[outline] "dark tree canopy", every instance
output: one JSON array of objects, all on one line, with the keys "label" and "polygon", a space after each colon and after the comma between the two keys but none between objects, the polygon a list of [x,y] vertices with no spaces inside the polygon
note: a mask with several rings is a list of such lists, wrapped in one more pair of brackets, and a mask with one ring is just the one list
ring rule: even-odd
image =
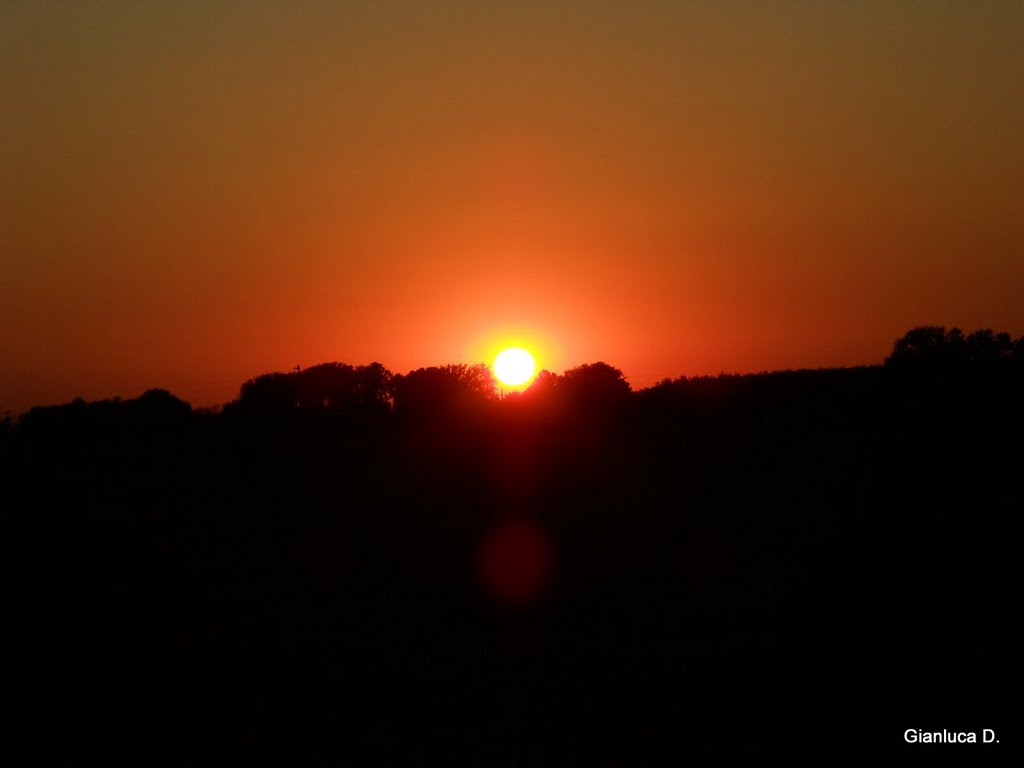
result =
[{"label": "dark tree canopy", "polygon": [[894,343],[893,352],[885,359],[885,365],[892,369],[929,371],[1004,368],[1020,368],[1024,363],[1024,336],[1014,342],[1007,332],[996,333],[989,329],[982,329],[965,336],[962,330],[955,327],[948,329],[942,326],[921,326],[911,329]]},{"label": "dark tree canopy", "polygon": [[561,377],[545,369],[539,372],[534,380],[524,392],[524,396],[528,399],[536,399],[548,397],[557,389]]},{"label": "dark tree canopy", "polygon": [[186,425],[192,413],[191,405],[163,389],[149,389],[136,399],[114,398],[91,402],[78,398],[67,404],[35,407],[20,417],[17,424],[21,433],[48,439],[118,439],[132,435],[141,436],[147,439],[158,439],[159,435]]},{"label": "dark tree canopy", "polygon": [[441,367],[420,368],[403,375],[395,375],[391,382],[391,393],[396,413],[423,415],[436,411],[466,410],[494,400],[498,397],[493,375],[488,366],[482,363],[477,365],[451,364]]},{"label": "dark tree canopy", "polygon": [[272,373],[261,375],[242,384],[238,405],[242,408],[260,410],[274,410],[295,408],[312,409],[387,409],[390,398],[389,386],[393,375],[384,366],[376,362],[363,366],[354,366],[335,362],[322,364],[291,373]]},{"label": "dark tree canopy", "polygon": [[564,372],[558,383],[558,388],[566,400],[572,401],[584,407],[611,407],[626,402],[632,391],[621,370],[603,362],[597,362],[574,367]]}]

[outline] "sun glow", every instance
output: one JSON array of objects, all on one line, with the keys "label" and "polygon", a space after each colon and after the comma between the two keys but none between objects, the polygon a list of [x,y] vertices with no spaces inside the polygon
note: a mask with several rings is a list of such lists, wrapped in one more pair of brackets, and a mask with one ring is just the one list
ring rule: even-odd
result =
[{"label": "sun glow", "polygon": [[515,387],[525,384],[533,378],[536,372],[536,363],[532,353],[520,347],[510,347],[501,351],[495,358],[493,364],[493,370],[499,381],[508,386]]}]

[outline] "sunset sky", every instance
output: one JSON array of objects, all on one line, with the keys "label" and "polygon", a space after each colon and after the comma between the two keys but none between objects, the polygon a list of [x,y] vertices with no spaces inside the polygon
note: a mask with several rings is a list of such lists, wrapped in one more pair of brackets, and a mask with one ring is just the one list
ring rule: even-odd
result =
[{"label": "sunset sky", "polygon": [[254,374],[329,361],[363,364],[376,360],[398,373],[428,365],[488,360],[505,341],[526,345],[550,371],[600,359],[621,368],[635,388],[668,376],[878,363],[910,326],[930,324],[1024,332],[1024,1],[872,2],[583,2],[180,2],[169,2],[3,2],[0,11],[0,413],[43,403],[135,395],[163,386],[198,407],[226,401]]}]

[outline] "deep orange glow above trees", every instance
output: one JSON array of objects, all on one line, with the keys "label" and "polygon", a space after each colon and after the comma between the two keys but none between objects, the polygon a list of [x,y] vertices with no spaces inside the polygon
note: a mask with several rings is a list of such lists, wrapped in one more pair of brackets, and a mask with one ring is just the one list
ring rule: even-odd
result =
[{"label": "deep orange glow above trees", "polygon": [[622,369],[636,388],[667,376],[880,362],[903,331],[924,324],[1024,331],[1024,272],[1022,47],[1024,4],[941,2],[600,4],[552,0],[539,4],[467,3],[444,11],[419,3],[177,3],[2,4],[0,12],[0,412],[81,397],[131,396],[161,386],[199,406],[230,400],[241,382],[263,372],[336,360],[358,365],[378,360],[396,373],[430,365],[488,363],[502,344],[522,344],[553,372],[601,359]]}]

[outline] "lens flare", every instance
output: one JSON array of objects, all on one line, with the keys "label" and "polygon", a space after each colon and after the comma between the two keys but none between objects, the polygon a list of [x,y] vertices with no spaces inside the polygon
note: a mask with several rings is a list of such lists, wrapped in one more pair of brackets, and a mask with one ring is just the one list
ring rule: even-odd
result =
[{"label": "lens flare", "polygon": [[526,604],[540,597],[551,580],[553,571],[555,554],[549,537],[539,525],[529,520],[516,517],[500,522],[484,536],[478,550],[478,568],[483,588],[493,599],[506,604]]}]

